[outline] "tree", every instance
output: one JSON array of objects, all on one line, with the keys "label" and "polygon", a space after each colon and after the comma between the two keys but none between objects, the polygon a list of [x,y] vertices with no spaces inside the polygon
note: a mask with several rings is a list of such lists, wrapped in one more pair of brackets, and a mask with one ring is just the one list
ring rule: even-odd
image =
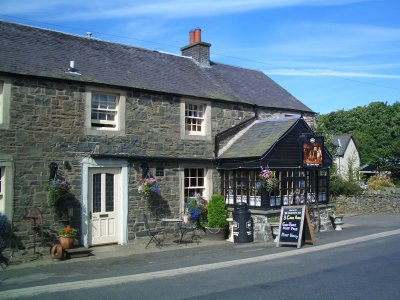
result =
[{"label": "tree", "polygon": [[[373,102],[365,106],[360,106],[348,111],[340,110],[323,115],[318,115],[316,119],[317,125],[317,133],[324,135],[327,142],[327,148],[331,151],[328,141],[332,141],[332,136],[339,134],[352,134],[358,146],[360,152],[361,162],[363,164],[374,161],[375,163],[381,158],[386,158],[390,161],[396,161],[395,158],[400,156],[400,102],[396,102],[392,105],[382,102]],[[397,165],[395,163],[390,165],[392,169],[396,172]]]}]

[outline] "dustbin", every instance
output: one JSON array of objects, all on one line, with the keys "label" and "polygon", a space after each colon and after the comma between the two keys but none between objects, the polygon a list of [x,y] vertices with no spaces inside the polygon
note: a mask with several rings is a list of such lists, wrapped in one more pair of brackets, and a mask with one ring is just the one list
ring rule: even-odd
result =
[{"label": "dustbin", "polygon": [[233,234],[235,243],[247,243],[253,241],[253,226],[250,212],[248,208],[247,203],[240,202],[235,205],[233,213]]}]

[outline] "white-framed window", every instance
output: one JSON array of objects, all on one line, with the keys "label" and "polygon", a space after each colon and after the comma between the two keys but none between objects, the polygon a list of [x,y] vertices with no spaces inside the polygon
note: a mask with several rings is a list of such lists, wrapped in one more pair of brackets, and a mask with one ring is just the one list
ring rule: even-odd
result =
[{"label": "white-framed window", "polygon": [[206,185],[206,170],[203,168],[185,168],[184,171],[184,197],[185,199],[195,197],[198,193],[202,196],[207,196],[205,195]]},{"label": "white-framed window", "polygon": [[205,112],[206,106],[202,104],[185,103],[185,128],[186,134],[201,135],[205,134],[204,133],[205,121]]},{"label": "white-framed window", "polygon": [[205,102],[189,100],[183,100],[181,103],[181,137],[184,139],[207,140],[211,140],[211,106],[209,102]]},{"label": "white-framed window", "polygon": [[7,216],[9,220],[12,216],[13,206],[13,181],[14,183],[13,176],[13,158],[9,155],[0,154],[0,213],[8,215]]},{"label": "white-framed window", "polygon": [[91,123],[92,127],[100,127],[111,128],[116,129],[118,124],[117,123],[117,116],[118,112],[117,107],[117,95],[108,94],[93,92],[91,102]]},{"label": "white-framed window", "polygon": [[0,129],[7,129],[9,128],[10,118],[10,111],[11,87],[11,83],[8,79],[0,78]]},{"label": "white-framed window", "polygon": [[110,89],[98,89],[100,88],[93,89],[89,89],[86,94],[86,105],[85,122],[86,134],[95,135],[103,134],[105,131],[114,134],[120,135],[125,133],[125,108],[126,94],[123,92]]},{"label": "white-framed window", "polygon": [[[5,173],[5,168],[0,166],[0,203],[3,203],[4,193],[4,189]],[[1,210],[1,206],[0,208],[0,212],[4,212]]]}]

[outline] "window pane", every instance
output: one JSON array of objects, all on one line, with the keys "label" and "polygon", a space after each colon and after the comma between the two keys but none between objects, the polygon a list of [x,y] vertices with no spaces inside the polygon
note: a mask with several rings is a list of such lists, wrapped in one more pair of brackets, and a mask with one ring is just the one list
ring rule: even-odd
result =
[{"label": "window pane", "polygon": [[106,174],[106,211],[109,212],[114,211],[114,175],[112,174]]},{"label": "window pane", "polygon": [[92,198],[93,204],[92,202],[93,211],[94,213],[101,212],[101,174],[94,174],[93,177],[93,188],[92,192],[93,200]]},{"label": "window pane", "polygon": [[2,190],[3,176],[3,169],[4,168],[0,167],[0,195],[2,194],[3,188]]},{"label": "window pane", "polygon": [[200,186],[204,186],[204,178],[203,177],[199,177],[198,180],[198,184],[196,185]]},{"label": "window pane", "polygon": [[197,169],[198,173],[198,177],[204,177],[205,170],[203,169]]}]

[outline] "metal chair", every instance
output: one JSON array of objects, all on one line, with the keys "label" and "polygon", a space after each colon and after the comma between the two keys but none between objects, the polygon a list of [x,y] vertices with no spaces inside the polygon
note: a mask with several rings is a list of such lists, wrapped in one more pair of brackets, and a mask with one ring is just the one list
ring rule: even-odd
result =
[{"label": "metal chair", "polygon": [[199,245],[199,235],[197,234],[197,230],[199,230],[199,229],[196,224],[190,221],[186,222],[183,222],[181,223],[179,228],[180,238],[179,243],[182,243],[185,235],[186,235],[189,233],[191,233],[191,240],[193,241],[195,240]]},{"label": "metal chair", "polygon": [[161,232],[162,234],[162,230],[152,229],[150,227],[148,222],[148,218],[146,214],[143,215],[143,216],[145,228],[147,232],[147,234],[149,238],[150,239],[145,248],[147,248],[151,242],[157,243],[156,244],[156,246],[161,248],[161,240],[158,236]]}]

